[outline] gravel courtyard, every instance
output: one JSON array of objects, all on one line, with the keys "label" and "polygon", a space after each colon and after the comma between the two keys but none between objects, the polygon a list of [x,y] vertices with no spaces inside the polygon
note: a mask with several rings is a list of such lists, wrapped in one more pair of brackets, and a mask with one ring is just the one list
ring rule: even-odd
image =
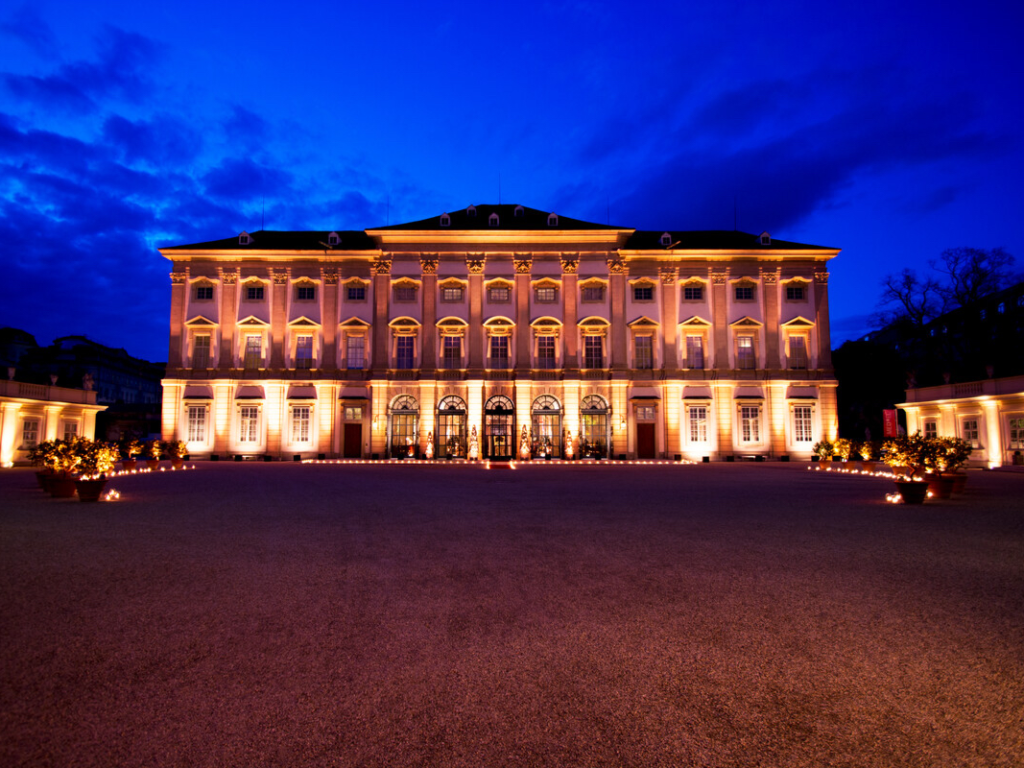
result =
[{"label": "gravel courtyard", "polygon": [[587,466],[485,470],[479,467],[203,463],[195,471],[117,478],[120,501],[90,505],[44,497],[29,469],[0,471],[0,766],[588,766],[1019,766],[1024,764],[1024,475],[973,471],[964,496],[915,508],[884,503],[888,480],[811,472],[801,465]]}]

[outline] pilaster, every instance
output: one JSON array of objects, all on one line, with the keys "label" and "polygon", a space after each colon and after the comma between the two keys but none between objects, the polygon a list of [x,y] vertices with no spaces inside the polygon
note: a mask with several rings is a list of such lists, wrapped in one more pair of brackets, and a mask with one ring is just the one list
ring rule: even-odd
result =
[{"label": "pilaster", "polygon": [[270,343],[270,357],[269,368],[279,370],[285,368],[285,349],[287,342],[286,316],[290,270],[286,268],[274,268],[272,272],[272,291]]},{"label": "pilaster", "polygon": [[174,368],[181,367],[185,364],[182,354],[182,335],[185,331],[185,293],[187,289],[188,267],[185,272],[170,272],[170,277],[172,285],[171,300],[171,311],[170,334],[168,354],[168,366]]},{"label": "pilaster", "polygon": [[[380,376],[388,368],[389,352],[389,328],[388,323],[390,284],[391,260],[381,257],[372,264],[374,295],[374,311],[372,363],[371,370],[374,375]],[[378,450],[373,442],[370,447],[374,451]],[[376,442],[376,429],[373,436]],[[379,391],[375,385],[374,392]]]},{"label": "pilaster", "polygon": [[728,270],[712,272],[711,277],[713,328],[713,340],[715,355],[715,368],[720,370],[729,368],[728,339],[729,330],[728,323],[728,313],[727,290]]},{"label": "pilaster", "polygon": [[482,311],[483,289],[483,276],[485,265],[485,259],[483,254],[471,254],[467,259],[467,265],[469,273],[469,312],[470,316],[467,342],[468,346],[468,360],[469,376],[483,376],[483,328]]},{"label": "pilaster", "polygon": [[778,270],[763,270],[761,276],[762,282],[765,332],[765,344],[766,360],[765,367],[770,370],[776,370],[783,367],[780,363],[780,338],[779,325],[780,317],[779,296],[777,283],[778,277]]},{"label": "pilaster", "polygon": [[219,323],[218,330],[219,334],[218,345],[220,361],[218,366],[222,369],[229,369],[234,368],[235,345],[234,338],[238,320],[236,312],[237,292],[237,268],[220,269],[221,285]]},{"label": "pilaster", "polygon": [[325,371],[335,371],[338,367],[338,353],[337,349],[338,327],[340,319],[338,311],[338,287],[339,277],[337,268],[331,267],[323,271],[323,300],[322,315],[323,343],[322,358],[319,362],[319,367]]},{"label": "pilaster", "polygon": [[516,293],[516,364],[515,368],[518,376],[526,375],[531,370],[531,345],[530,312],[530,274],[532,267],[532,261],[530,257],[517,254],[514,261],[516,273],[515,281]]},{"label": "pilaster", "polygon": [[662,367],[667,370],[677,371],[679,367],[678,336],[679,308],[678,270],[676,268],[664,267],[660,269],[662,330],[661,337],[663,342],[662,353]]},{"label": "pilaster", "polygon": [[625,312],[626,302],[625,298],[627,266],[621,258],[616,257],[607,260],[609,273],[611,310],[611,326],[609,330],[609,352],[612,371],[625,371],[627,367],[627,330]]},{"label": "pilaster", "polygon": [[562,353],[563,361],[562,368],[568,371],[579,371],[579,332],[577,326],[578,319],[577,314],[577,272],[579,260],[579,255],[574,253],[561,255],[561,264],[563,276],[562,285],[563,309],[563,348]]},{"label": "pilaster", "polygon": [[[422,329],[420,369],[422,374],[433,376],[436,370],[437,362],[437,353],[436,349],[437,333],[436,325],[437,319],[437,275],[438,259],[436,255],[424,255],[421,259],[423,310],[423,325]],[[425,442],[420,449],[425,450]]]},{"label": "pilaster", "polygon": [[828,296],[828,272],[823,270],[814,272],[814,279],[816,326],[818,337],[818,369],[831,370],[832,366]]}]

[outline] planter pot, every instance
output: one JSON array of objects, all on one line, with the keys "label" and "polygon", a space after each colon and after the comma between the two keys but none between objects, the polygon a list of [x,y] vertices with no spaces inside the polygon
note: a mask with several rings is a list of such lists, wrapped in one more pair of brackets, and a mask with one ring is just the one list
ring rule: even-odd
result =
[{"label": "planter pot", "polygon": [[954,478],[951,476],[944,476],[940,475],[929,478],[928,487],[933,496],[940,499],[950,499],[953,491],[954,483]]},{"label": "planter pot", "polygon": [[905,481],[901,480],[894,483],[902,497],[905,504],[923,504],[925,500],[929,488],[928,483],[915,481]]},{"label": "planter pot", "polygon": [[122,466],[123,470],[128,471],[135,471],[137,464],[137,459],[126,459],[122,461]]},{"label": "planter pot", "polygon": [[862,472],[866,472],[871,473],[875,471],[875,461],[871,460],[861,460],[860,464]]},{"label": "planter pot", "polygon": [[99,501],[101,495],[108,482],[107,478],[86,480],[80,479],[75,481],[75,485],[80,501],[85,502],[94,502]]},{"label": "planter pot", "polygon": [[53,498],[71,498],[75,496],[76,490],[75,479],[68,477],[63,477],[55,476],[51,481],[50,493]]},{"label": "planter pot", "polygon": [[827,469],[831,467],[832,463],[832,459],[819,459],[819,463],[821,467]]},{"label": "planter pot", "polygon": [[174,458],[171,462],[173,469],[182,469],[184,465],[184,458]]},{"label": "planter pot", "polygon": [[151,470],[156,470],[159,466],[159,459],[147,459],[146,464],[147,468]]},{"label": "planter pot", "polygon": [[964,473],[960,473],[952,475],[953,483],[952,493],[963,493],[967,480],[967,475]]}]

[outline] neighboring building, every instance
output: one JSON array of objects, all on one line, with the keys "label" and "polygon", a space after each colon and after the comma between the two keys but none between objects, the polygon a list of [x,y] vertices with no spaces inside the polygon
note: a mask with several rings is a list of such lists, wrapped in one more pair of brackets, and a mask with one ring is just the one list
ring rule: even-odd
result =
[{"label": "neighboring building", "polygon": [[163,387],[163,436],[184,439],[193,455],[362,456],[425,455],[429,436],[435,457],[465,456],[475,430],[483,457],[517,457],[525,426],[533,454],[562,456],[567,431],[577,455],[647,457],[810,456],[813,442],[836,435],[835,381],[830,358],[827,264],[839,251],[734,231],[652,232],[585,222],[515,205],[481,205],[407,224],[343,232],[255,232],[211,242],[160,249],[173,264],[169,364]]},{"label": "neighboring building", "polygon": [[9,466],[14,463],[26,463],[28,451],[42,441],[73,436],[95,438],[96,414],[106,408],[96,404],[96,392],[10,380],[0,380],[0,465]]},{"label": "neighboring building", "polygon": [[919,430],[926,436],[957,436],[970,442],[974,448],[970,462],[992,468],[1009,465],[1024,465],[1024,376],[1001,378],[908,389],[906,393],[906,402],[897,405],[906,412],[908,431],[912,433]]}]

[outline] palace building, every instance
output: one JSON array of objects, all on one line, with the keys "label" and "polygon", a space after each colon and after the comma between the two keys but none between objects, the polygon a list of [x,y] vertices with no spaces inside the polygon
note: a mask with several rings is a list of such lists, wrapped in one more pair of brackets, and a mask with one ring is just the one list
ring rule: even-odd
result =
[{"label": "palace building", "polygon": [[159,250],[173,265],[169,360],[163,387],[163,436],[185,440],[192,456],[465,458],[477,447],[481,458],[662,458],[809,457],[815,441],[836,436],[836,386],[830,356],[827,263],[839,250],[734,231],[646,231],[587,222],[517,205],[475,205],[415,222],[357,231],[262,231]]}]

